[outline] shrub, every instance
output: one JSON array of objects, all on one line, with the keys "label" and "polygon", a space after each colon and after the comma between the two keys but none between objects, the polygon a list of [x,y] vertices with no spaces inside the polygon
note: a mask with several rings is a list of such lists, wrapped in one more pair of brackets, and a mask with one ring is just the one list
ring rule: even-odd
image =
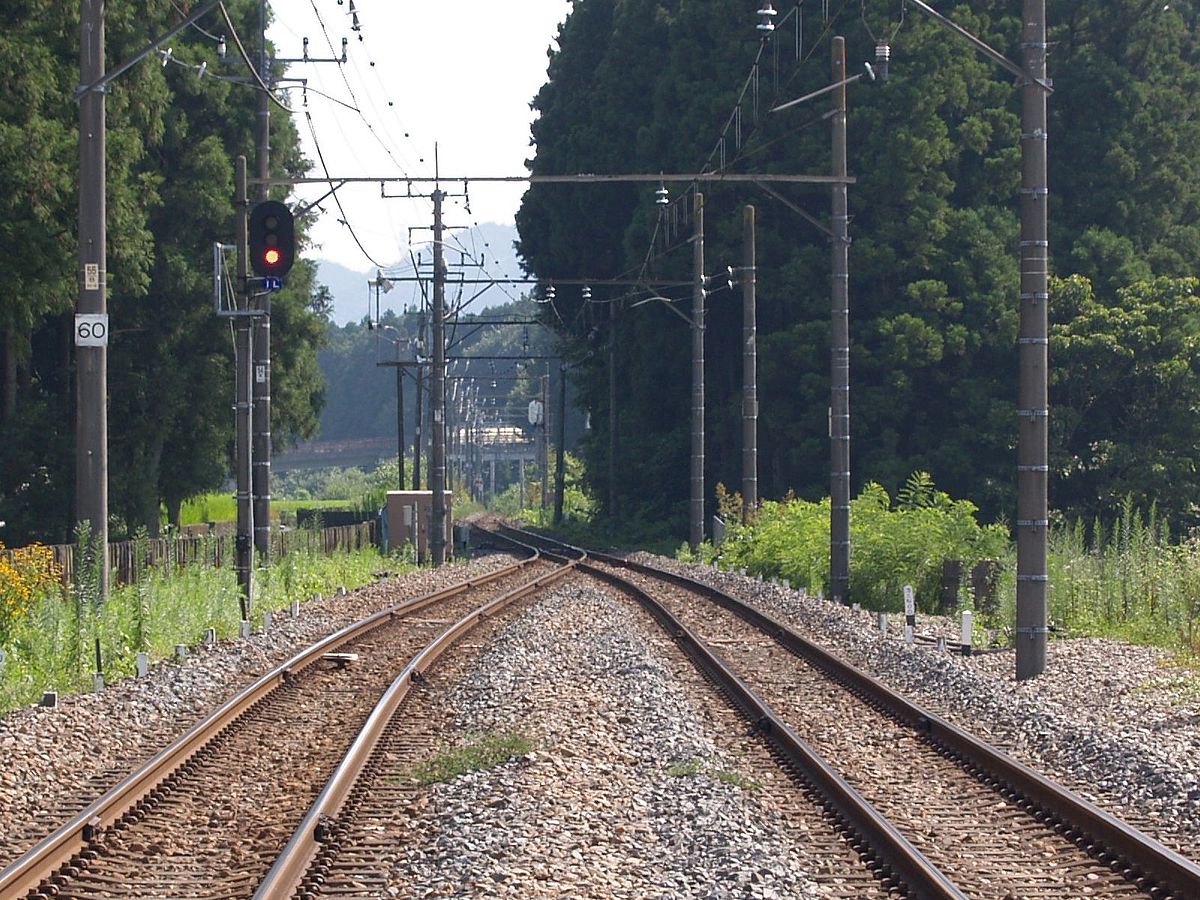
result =
[{"label": "shrub", "polygon": [[5,550],[4,544],[0,541],[0,647],[7,644],[16,625],[25,618],[43,595],[60,592],[62,572],[50,548],[37,544],[9,551]]},{"label": "shrub", "polygon": [[[915,473],[900,492],[895,505],[882,485],[868,484],[851,504],[852,557],[850,595],[867,609],[894,611],[902,609],[903,585],[913,585],[920,609],[937,608],[943,559],[961,559],[965,571],[982,559],[1002,557],[1008,552],[1008,533],[999,525],[980,526],[975,519],[977,508],[967,500],[955,500],[935,489],[927,473]],[[740,509],[740,501],[720,488],[718,506],[734,524],[728,526],[726,542],[717,550],[706,550],[707,557],[728,568],[746,568],[751,574],[784,578],[811,591],[829,590],[830,501],[809,502],[790,497],[781,502],[765,501],[748,525],[737,524],[734,510]]]}]

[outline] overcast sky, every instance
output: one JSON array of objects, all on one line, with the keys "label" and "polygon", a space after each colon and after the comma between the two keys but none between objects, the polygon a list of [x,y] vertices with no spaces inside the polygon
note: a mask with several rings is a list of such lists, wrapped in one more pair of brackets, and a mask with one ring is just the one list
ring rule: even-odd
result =
[{"label": "overcast sky", "polygon": [[[350,0],[277,0],[272,5],[277,19],[268,33],[281,60],[303,57],[305,36],[311,60],[340,56],[342,37],[348,38],[346,65],[318,62],[290,64],[287,75],[308,80],[307,106],[302,92],[294,86],[290,99],[304,151],[314,163],[313,175],[323,175],[317,147],[333,177],[432,176],[436,141],[441,175],[453,177],[525,174],[524,160],[529,157],[530,101],[545,81],[547,52],[570,8],[569,0],[353,0],[360,29],[354,32]],[[429,200],[383,199],[379,183],[344,186],[338,193],[342,210],[331,197],[321,202],[325,212],[312,235],[318,246],[312,254],[363,271],[396,262],[409,241],[411,225],[425,229],[411,234],[415,243],[429,240],[433,209]],[[444,217],[448,227],[487,222],[513,223],[524,185],[470,185],[468,210],[462,197],[448,198]],[[316,200],[325,188],[300,187],[296,195],[302,200]],[[405,194],[405,185],[388,184],[387,194]],[[443,186],[449,194],[462,194],[462,183]],[[428,193],[432,185],[413,185],[413,192]],[[350,227],[338,223],[344,212]],[[272,116],[284,114],[273,106]]]}]

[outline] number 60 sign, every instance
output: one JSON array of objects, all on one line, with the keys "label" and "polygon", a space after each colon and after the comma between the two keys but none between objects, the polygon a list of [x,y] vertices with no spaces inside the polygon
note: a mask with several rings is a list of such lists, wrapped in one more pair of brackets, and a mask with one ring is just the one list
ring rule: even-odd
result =
[{"label": "number 60 sign", "polygon": [[108,314],[102,313],[98,314],[75,314],[75,345],[86,347],[100,347],[107,346],[108,340]]}]

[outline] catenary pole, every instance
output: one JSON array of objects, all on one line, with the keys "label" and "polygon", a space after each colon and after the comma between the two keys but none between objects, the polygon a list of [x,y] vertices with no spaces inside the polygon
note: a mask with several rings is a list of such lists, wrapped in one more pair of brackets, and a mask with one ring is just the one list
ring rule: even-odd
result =
[{"label": "catenary pole", "polygon": [[[109,589],[108,553],[107,360],[106,257],[106,123],[105,86],[99,85],[80,96],[79,284],[77,314],[102,318],[104,343],[80,345],[79,319],[76,328],[76,484],[75,509],[77,523],[87,523],[90,541],[96,553],[99,603],[106,601]],[[104,0],[82,0],[80,67],[81,85],[93,85],[104,78],[105,55]]]},{"label": "catenary pole", "polygon": [[618,518],[617,484],[616,480],[618,448],[617,377],[616,355],[617,351],[617,325],[616,308],[617,302],[614,298],[608,304],[609,336],[608,356],[609,448],[607,465],[608,473],[608,517],[614,521]]},{"label": "catenary pole", "polygon": [[755,206],[747,205],[744,210],[743,229],[744,253],[742,275],[743,301],[743,390],[742,413],[742,522],[746,524],[758,506],[757,453],[757,419],[758,415],[756,341],[756,275]]},{"label": "catenary pole", "polygon": [[[253,399],[252,486],[254,513],[254,547],[265,560],[270,559],[271,492],[271,293],[263,291],[260,298],[263,315],[253,317],[253,368],[252,395]],[[256,139],[255,168],[257,180],[256,200],[267,200],[269,195],[267,183],[270,173],[270,99],[266,91],[260,88],[256,92]],[[259,0],[259,53],[257,67],[262,82],[269,87],[272,83],[266,49],[266,0]]]},{"label": "catenary pole", "polygon": [[[832,260],[831,395],[829,425],[831,450],[831,543],[830,550],[831,572],[830,587],[832,600],[849,605],[850,537],[850,432],[849,397],[848,189],[844,180],[832,184]],[[833,92],[832,138],[833,176],[844,178],[847,171],[846,126],[847,114],[846,89],[844,84]],[[845,39],[837,35],[832,42],[832,79],[835,84],[845,79]]]},{"label": "catenary pole", "polygon": [[432,493],[432,507],[431,540],[432,564],[436,567],[446,563],[446,522],[445,403],[445,370],[446,364],[445,327],[445,297],[446,267],[443,242],[444,230],[442,215],[444,193],[438,189],[433,192],[434,231],[434,266],[432,338],[433,348],[430,384],[431,394],[429,403],[431,416],[429,482]]},{"label": "catenary pole", "polygon": [[[397,426],[398,448],[397,452],[398,470],[398,490],[405,491],[404,456],[405,452],[404,415],[403,367],[397,364],[396,371],[397,413]],[[397,357],[399,357],[399,344],[397,343]]]},{"label": "catenary pole", "polygon": [[251,613],[252,590],[254,515],[252,499],[252,447],[253,403],[251,381],[253,326],[250,315],[250,296],[248,272],[247,179],[247,162],[245,156],[237,156],[235,166],[236,170],[237,288],[237,309],[244,314],[235,318],[235,390],[236,448],[235,452],[237,525],[235,539],[235,566],[239,588],[242,620],[249,621]]},{"label": "catenary pole", "polygon": [[704,195],[697,191],[694,197],[693,280],[693,310],[691,326],[692,344],[691,464],[690,471],[690,547],[694,552],[703,541],[705,533],[704,522],[705,501],[704,494],[704,326],[705,298],[704,253]]},{"label": "catenary pole", "polygon": [[544,513],[549,507],[549,468],[550,464],[549,441],[550,418],[549,411],[549,393],[550,387],[549,364],[547,361],[546,366],[547,372],[541,376],[542,427],[541,432],[541,508]]},{"label": "catenary pole", "polygon": [[415,417],[413,490],[421,490],[422,453],[424,436],[424,423],[425,365],[419,361],[415,370]]},{"label": "catenary pole", "polygon": [[567,377],[568,365],[564,362],[559,365],[560,378],[558,404],[556,460],[555,495],[553,522],[557,527],[563,521],[564,505],[565,475],[564,471],[565,457],[565,433]]},{"label": "catenary pole", "polygon": [[1047,379],[1048,355],[1048,264],[1047,93],[1042,83],[1046,82],[1046,29],[1045,0],[1024,0],[1022,45],[1025,73],[1022,84],[1022,185],[1021,190],[1018,445],[1017,578],[1017,609],[1016,678],[1022,680],[1038,676],[1045,670],[1047,630],[1048,427],[1049,423]]}]

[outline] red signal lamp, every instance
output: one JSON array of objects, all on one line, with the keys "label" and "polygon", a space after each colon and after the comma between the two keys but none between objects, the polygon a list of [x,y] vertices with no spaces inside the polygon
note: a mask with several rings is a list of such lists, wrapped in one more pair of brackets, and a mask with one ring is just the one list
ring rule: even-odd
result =
[{"label": "red signal lamp", "polygon": [[293,214],[282,202],[267,200],[256,204],[250,212],[247,225],[251,267],[257,275],[265,277],[283,277],[291,269],[295,256],[295,239]]}]

